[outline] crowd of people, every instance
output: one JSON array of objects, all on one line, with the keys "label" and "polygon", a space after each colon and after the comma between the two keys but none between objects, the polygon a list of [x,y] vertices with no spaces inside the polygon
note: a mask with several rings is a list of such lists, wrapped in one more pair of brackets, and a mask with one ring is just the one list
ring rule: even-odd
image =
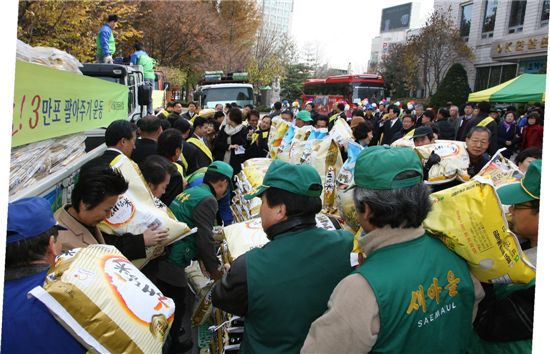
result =
[{"label": "crowd of people", "polygon": [[[411,139],[416,147],[442,140],[465,141],[470,161],[469,175],[474,176],[501,147],[503,156],[512,157],[525,175],[523,181],[498,190],[501,201],[510,207],[513,230],[526,241],[523,245],[532,263],[536,264],[542,137],[543,106],[535,105],[520,114],[512,106],[500,113],[485,102],[436,108],[417,104],[410,109],[389,103],[356,105],[349,111],[342,101],[327,115],[317,113],[313,102],[307,102],[302,110],[276,102],[271,113],[263,115],[253,107],[228,103],[206,113],[190,101],[184,114],[183,102],[170,102],[155,115],[146,115],[135,124],[125,120],[113,121],[105,131],[106,152],[83,166],[68,203],[52,214],[45,199],[36,197],[9,203],[2,339],[2,349],[10,353],[52,352],[62,348],[66,352],[86,352],[85,348],[58,324],[39,301],[26,298],[27,291],[44,282],[48,268],[60,252],[93,244],[112,244],[129,260],[144,258],[146,247],[161,244],[168,236],[168,231],[153,225],[140,234],[110,235],[97,227],[108,216],[119,197],[128,190],[128,181],[110,163],[121,156],[134,161],[154,198],[197,232],[169,246],[161,256],[152,260],[141,271],[176,304],[175,316],[165,347],[165,353],[181,353],[191,349],[192,342],[183,339],[187,281],[184,269],[198,259],[205,275],[215,281],[212,293],[213,306],[246,319],[241,353],[437,352],[456,353],[472,352],[471,337],[478,338],[476,350],[497,353],[506,345],[528,348],[532,334],[534,283],[513,289],[503,296],[498,285],[482,284],[470,273],[466,262],[424,231],[422,224],[431,208],[430,187],[423,182],[430,167],[439,162],[436,153],[423,165],[413,149],[388,146],[399,139]],[[367,260],[355,269],[350,262],[354,236],[342,230],[332,231],[316,228],[315,216],[321,209],[322,180],[315,168],[273,160],[260,187],[246,198],[261,197],[261,224],[270,242],[266,246],[249,251],[229,265],[220,261],[213,235],[214,226],[232,224],[231,199],[234,178],[247,159],[268,156],[271,122],[278,118],[295,125],[331,130],[338,119],[344,119],[350,126],[355,141],[364,147],[355,164],[353,195],[359,224],[366,234],[358,241]]]}]

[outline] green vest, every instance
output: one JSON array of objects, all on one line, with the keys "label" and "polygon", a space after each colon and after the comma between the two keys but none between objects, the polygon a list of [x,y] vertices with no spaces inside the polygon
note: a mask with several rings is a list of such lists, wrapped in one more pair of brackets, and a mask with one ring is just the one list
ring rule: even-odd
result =
[{"label": "green vest", "polygon": [[138,65],[142,65],[143,67],[144,75],[144,79],[149,79],[154,80],[155,78],[154,67],[156,63],[155,59],[154,59],[147,55],[143,54],[138,57],[136,63]]},{"label": "green vest", "polygon": [[[108,41],[108,45],[109,55],[113,56],[116,50],[115,40],[112,30]],[[100,36],[99,31],[96,37],[96,55],[101,56],[107,56],[102,51],[102,49],[100,43]]]},{"label": "green vest", "polygon": [[366,279],[373,290],[379,307],[380,330],[371,353],[465,353],[473,332],[472,319],[475,291],[466,262],[444,246],[442,242],[424,234],[417,239],[381,248],[368,256],[364,264],[355,271]]},{"label": "green vest", "polygon": [[248,300],[248,309],[245,317],[244,340],[240,348],[240,353],[299,353],[307,335],[311,324],[327,310],[327,302],[333,290],[340,281],[352,271],[350,256],[353,246],[353,235],[343,230],[331,231],[313,227],[303,230],[281,234],[261,248],[253,249],[246,253]]},{"label": "green vest", "polygon": [[[491,342],[483,340],[475,333],[474,334],[468,351],[469,353],[484,354],[526,354],[532,352],[532,339],[525,340],[502,342]],[[497,299],[503,299],[515,291],[525,289],[535,285],[535,278],[529,284],[494,284],[495,294]]]},{"label": "green vest", "polygon": [[[206,198],[215,198],[211,192],[210,187],[206,184],[203,183],[184,191],[177,196],[172,202],[169,207],[178,220],[186,223],[190,228],[194,228],[196,226],[193,220],[193,212],[197,205]],[[183,267],[189,265],[192,260],[196,258],[197,253],[196,234],[194,234],[176,242],[171,246],[168,258],[170,262]]]}]

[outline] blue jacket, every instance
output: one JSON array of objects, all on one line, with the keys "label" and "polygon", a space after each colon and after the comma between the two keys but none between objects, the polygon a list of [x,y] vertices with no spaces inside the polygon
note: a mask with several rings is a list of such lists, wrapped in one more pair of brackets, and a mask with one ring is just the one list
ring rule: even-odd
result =
[{"label": "blue jacket", "polygon": [[[230,208],[231,199],[231,192],[232,188],[230,183],[228,193],[224,197],[218,201],[218,212],[225,226],[232,224],[234,220],[233,215]],[[204,174],[203,176],[198,177],[186,186],[186,190],[200,184],[203,183]]]},{"label": "blue jacket", "polygon": [[144,55],[148,55],[145,51],[141,50],[134,52],[130,57],[130,64],[133,65],[137,65],[137,61],[139,57],[139,56]]},{"label": "blue jacket", "polygon": [[103,56],[111,55],[111,56],[115,53],[110,53],[109,51],[109,47],[108,43],[113,30],[111,28],[108,24],[104,24],[101,28],[98,35],[99,35],[99,39],[101,51]]},{"label": "blue jacket", "polygon": [[[85,353],[86,349],[66,330],[59,323],[41,302],[33,297],[27,299],[27,293],[35,287],[43,284],[47,273],[47,268],[43,267],[33,274],[10,280],[4,282],[4,299],[2,317],[2,328],[1,351],[5,353],[19,353],[23,354],[34,353]],[[8,276],[6,271],[7,280]]]}]

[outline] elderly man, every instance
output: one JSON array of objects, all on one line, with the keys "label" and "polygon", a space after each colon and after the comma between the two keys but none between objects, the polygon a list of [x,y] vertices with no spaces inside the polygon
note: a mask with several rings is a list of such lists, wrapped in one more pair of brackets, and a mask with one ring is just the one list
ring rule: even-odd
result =
[{"label": "elderly man", "polygon": [[34,197],[19,200],[8,205],[8,214],[6,244],[6,255],[3,311],[2,316],[2,336],[1,351],[7,353],[86,353],[86,349],[66,330],[55,319],[41,302],[34,298],[28,298],[27,293],[35,287],[43,285],[49,268],[54,262],[56,256],[61,252],[61,243],[58,239],[58,228],[49,204],[44,198]]},{"label": "elderly man", "polygon": [[466,149],[469,155],[470,163],[468,170],[468,174],[472,177],[476,175],[490,159],[490,156],[486,153],[490,145],[491,137],[491,132],[488,128],[480,126],[474,126],[469,132],[466,137]]},{"label": "elderly man", "polygon": [[271,242],[260,248],[253,249],[235,260],[227,274],[213,287],[212,300],[215,306],[231,313],[245,316],[244,340],[240,347],[241,353],[299,353],[311,323],[325,311],[327,301],[336,284],[352,271],[350,262],[353,240],[352,234],[341,230],[329,231],[316,227],[315,214],[321,210],[322,205],[320,197],[322,190],[321,178],[315,169],[307,165],[294,165],[274,159],[268,170],[261,186],[247,198],[261,196],[262,202],[260,213],[263,228]]},{"label": "elderly man", "polygon": [[[480,303],[478,314],[474,325],[480,339],[476,338],[468,352],[475,353],[483,352],[488,353],[520,352],[527,353],[531,352],[531,346],[533,327],[535,284],[535,279],[528,284],[485,285],[487,297]],[[510,210],[514,232],[519,235],[529,240],[530,246],[525,252],[531,263],[536,267],[537,255],[538,231],[540,199],[541,171],[541,160],[536,160],[530,164],[526,174],[520,183],[509,184],[498,189],[498,195],[503,204],[510,205]]]},{"label": "elderly man", "polygon": [[466,262],[447,248],[442,242],[426,234],[421,225],[431,208],[430,189],[423,183],[421,162],[415,152],[409,149],[378,146],[363,150],[356,161],[354,199],[357,212],[357,219],[366,233],[358,242],[367,259],[355,272],[342,280],[335,289],[328,303],[328,311],[313,323],[301,353],[366,353],[370,352],[415,353],[464,353],[470,341],[477,303],[484,293],[478,281],[470,275]]}]

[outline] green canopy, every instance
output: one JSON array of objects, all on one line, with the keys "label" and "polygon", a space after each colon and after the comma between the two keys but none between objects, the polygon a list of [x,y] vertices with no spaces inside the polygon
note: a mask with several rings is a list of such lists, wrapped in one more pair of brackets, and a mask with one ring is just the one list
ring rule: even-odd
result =
[{"label": "green canopy", "polygon": [[486,101],[491,102],[504,102],[508,103],[521,102],[545,102],[546,74],[522,74],[522,75],[496,86],[480,91],[471,93],[467,101],[476,102]]}]

